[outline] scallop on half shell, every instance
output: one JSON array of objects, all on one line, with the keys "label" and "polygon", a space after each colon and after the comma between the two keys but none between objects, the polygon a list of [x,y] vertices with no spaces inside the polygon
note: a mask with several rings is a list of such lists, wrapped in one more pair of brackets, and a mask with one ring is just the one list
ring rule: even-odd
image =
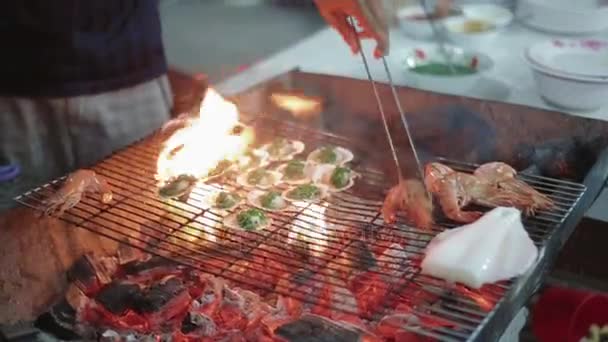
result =
[{"label": "scallop on half shell", "polygon": [[269,156],[269,161],[288,161],[293,159],[297,155],[303,152],[305,148],[305,144],[301,141],[297,140],[283,139],[278,139],[271,143],[263,145],[260,149],[267,152]]},{"label": "scallop on half shell", "polygon": [[[244,199],[240,195],[235,192],[227,191],[218,191],[218,192],[210,194],[206,199],[207,204],[212,208],[222,210],[230,210],[237,207],[242,203]],[[222,196],[222,193],[226,193],[227,195],[231,196],[233,200],[231,205],[227,206],[222,206],[218,205],[218,197]]]},{"label": "scallop on half shell", "polygon": [[343,147],[337,146],[327,146],[318,148],[311,152],[308,156],[307,160],[312,163],[318,164],[322,164],[343,165],[353,160],[354,154],[350,150]]},{"label": "scallop on half shell", "polygon": [[[321,201],[329,195],[329,191],[327,187],[321,184],[307,183],[309,184],[302,184],[297,186],[291,187],[282,193],[283,198],[291,202],[301,202],[316,203]],[[310,198],[298,197],[294,197],[298,192],[303,193],[309,192],[309,191],[314,188],[318,189],[318,194],[315,196]]]},{"label": "scallop on half shell", "polygon": [[[309,171],[308,170],[311,166],[311,164],[305,161],[293,160],[289,162],[281,165],[276,168],[276,171],[283,175],[282,181],[288,184],[293,185],[298,185],[303,184],[310,183],[310,179],[308,176]],[[295,178],[291,178],[286,174],[286,170],[288,165],[293,162],[300,162],[303,164],[302,173],[301,177]]]},{"label": "scallop on half shell", "polygon": [[266,221],[255,229],[251,230],[247,230],[239,225],[238,220],[238,215],[242,212],[249,209],[243,209],[227,216],[223,219],[224,226],[230,229],[240,230],[244,231],[253,232],[258,232],[263,230],[271,226],[272,222],[272,218],[266,216]]},{"label": "scallop on half shell", "polygon": [[[315,184],[319,184],[323,185],[327,188],[329,192],[339,192],[347,190],[352,187],[355,183],[354,179],[361,176],[346,166],[342,166],[327,164],[319,164],[307,170],[307,175],[310,180]],[[337,171],[348,172],[348,181],[345,185],[341,187],[337,187],[333,180],[334,174]]]},{"label": "scallop on half shell", "polygon": [[[282,180],[283,175],[276,171],[269,170],[262,168],[251,170],[242,174],[237,177],[237,183],[242,186],[249,189],[256,188],[260,189],[265,190],[272,188],[280,184]],[[255,183],[251,183],[250,179],[255,173],[264,173],[261,177],[259,182]]]},{"label": "scallop on half shell", "polygon": [[237,158],[235,167],[237,170],[246,172],[258,168],[265,167],[270,164],[270,157],[267,151],[262,149],[254,149],[241,156]]},{"label": "scallop on half shell", "polygon": [[272,208],[264,206],[262,202],[263,196],[269,192],[267,191],[258,190],[254,190],[249,192],[247,196],[247,200],[250,205],[257,208],[265,211],[274,212],[279,212],[287,210],[290,205],[290,203],[284,199],[280,193],[276,200],[278,203],[277,208]]}]

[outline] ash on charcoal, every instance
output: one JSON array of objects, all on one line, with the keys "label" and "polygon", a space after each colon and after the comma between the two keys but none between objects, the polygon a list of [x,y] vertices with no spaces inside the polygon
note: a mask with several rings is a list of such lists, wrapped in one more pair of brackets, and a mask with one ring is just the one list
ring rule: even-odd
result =
[{"label": "ash on charcoal", "polygon": [[135,261],[127,263],[122,266],[123,270],[126,275],[139,275],[153,269],[160,267],[172,267],[179,268],[179,265],[172,261],[168,259],[160,257],[155,256],[145,261]]},{"label": "ash on charcoal", "polygon": [[136,293],[132,300],[133,300],[133,308],[140,313],[149,313],[158,311],[171,300],[186,290],[186,288],[182,280],[176,277],[170,277],[163,281],[152,286],[147,291]]},{"label": "ash on charcoal", "polygon": [[133,298],[138,298],[141,294],[141,288],[136,284],[115,281],[104,287],[95,297],[95,300],[104,306],[106,310],[114,314],[118,315],[122,314],[131,307]]},{"label": "ash on charcoal", "polygon": [[216,335],[218,331],[217,327],[215,323],[211,318],[204,314],[191,312],[187,315],[184,318],[181,329],[182,333],[192,335],[203,337],[207,337]]},{"label": "ash on charcoal", "polygon": [[314,315],[303,315],[300,319],[290,322],[279,327],[275,330],[275,334],[285,339],[290,342],[353,342],[362,340],[366,334],[355,327],[339,324],[323,317]]}]

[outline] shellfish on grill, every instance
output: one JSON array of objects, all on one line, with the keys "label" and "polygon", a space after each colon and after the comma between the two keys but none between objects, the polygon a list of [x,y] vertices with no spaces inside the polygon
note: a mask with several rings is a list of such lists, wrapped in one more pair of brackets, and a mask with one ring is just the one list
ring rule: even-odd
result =
[{"label": "shellfish on grill", "polygon": [[290,161],[277,167],[276,171],[283,175],[282,180],[286,183],[292,185],[298,185],[303,184],[310,183],[310,178],[308,177],[309,169],[315,166],[302,160],[294,159]]},{"label": "shellfish on grill", "polygon": [[253,188],[258,188],[264,190],[266,190],[276,186],[276,185],[280,184],[283,175],[281,173],[263,168],[259,168],[247,172],[237,177],[237,183],[242,186],[250,189]]},{"label": "shellfish on grill", "polygon": [[223,222],[226,227],[230,228],[249,232],[260,231],[264,230],[271,225],[272,219],[265,214],[262,210],[255,208],[251,208],[249,209],[245,209],[232,214],[225,217]]},{"label": "shellfish on grill", "polygon": [[273,212],[278,212],[286,210],[289,206],[289,202],[285,200],[282,196],[280,192],[269,190],[270,191],[252,190],[247,196],[247,200],[249,204],[253,206],[262,210]]},{"label": "shellfish on grill", "polygon": [[319,164],[324,164],[343,165],[353,160],[354,157],[353,152],[343,147],[337,146],[325,146],[316,149],[309,154],[307,160],[312,163]]},{"label": "shellfish on grill", "polygon": [[322,200],[330,194],[327,187],[323,185],[319,184],[307,183],[309,184],[302,184],[288,189],[284,191],[282,195],[286,200],[294,202],[308,202],[313,203],[318,202]]},{"label": "shellfish on grill", "polygon": [[328,191],[333,192],[339,192],[347,190],[355,184],[355,178],[359,177],[359,174],[350,169],[348,166],[341,166],[329,164],[321,164],[308,169],[308,176],[314,184],[321,184],[327,187]]},{"label": "shellfish on grill", "polygon": [[243,198],[235,192],[227,191],[221,191],[210,195],[207,197],[207,201],[210,207],[217,209],[225,210],[229,210],[238,206],[243,202]]},{"label": "shellfish on grill", "polygon": [[268,166],[270,163],[270,157],[267,151],[260,149],[254,149],[249,151],[243,155],[237,158],[236,163],[236,167],[237,171],[246,172],[255,169]]},{"label": "shellfish on grill", "polygon": [[287,161],[293,159],[295,155],[299,154],[303,152],[305,148],[305,144],[301,141],[297,140],[293,140],[282,138],[276,138],[270,143],[264,145],[260,148],[267,152],[269,156],[270,161]]}]

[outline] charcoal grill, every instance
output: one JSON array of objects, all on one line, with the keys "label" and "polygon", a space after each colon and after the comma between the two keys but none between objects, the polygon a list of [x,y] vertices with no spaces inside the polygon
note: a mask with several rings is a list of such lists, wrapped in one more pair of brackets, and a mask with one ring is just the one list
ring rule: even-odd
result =
[{"label": "charcoal grill", "polygon": [[[259,279],[273,271],[276,264],[265,262],[271,260],[282,264],[295,275],[305,270],[308,275],[321,274],[328,283],[336,280],[330,275],[337,267],[342,270],[360,267],[357,246],[363,241],[372,251],[398,239],[410,257],[393,261],[401,268],[402,279],[396,279],[384,299],[382,308],[362,318],[373,321],[390,312],[393,301],[414,296],[409,285],[415,285],[433,296],[434,300],[417,305],[414,313],[422,317],[440,318],[450,323],[450,327],[414,328],[416,333],[443,341],[493,341],[498,339],[510,321],[539,285],[545,272],[561,247],[597,194],[606,177],[607,154],[598,152],[592,168],[579,181],[559,179],[531,174],[519,174],[522,179],[553,199],[558,207],[554,210],[541,212],[523,222],[535,244],[541,249],[540,260],[529,273],[515,280],[488,285],[477,291],[460,290],[443,282],[421,274],[417,265],[427,244],[434,235],[456,225],[442,219],[430,230],[413,229],[402,216],[394,225],[386,225],[378,214],[385,192],[394,182],[386,167],[391,162],[374,154],[382,145],[369,146],[370,142],[351,134],[356,128],[336,125],[336,119],[326,119],[312,126],[290,121],[286,113],[271,107],[263,100],[251,101],[252,95],[280,89],[297,88],[328,99],[326,112],[334,113],[353,109],[344,105],[340,96],[355,88],[365,86],[363,82],[327,76],[292,72],[233,99],[246,111],[266,114],[246,117],[245,122],[255,128],[257,137],[261,142],[277,136],[302,140],[307,144],[307,152],[321,145],[334,144],[352,148],[357,157],[352,166],[362,177],[354,188],[331,197],[322,205],[302,205],[285,212],[271,214],[273,221],[272,227],[244,241],[222,227],[221,220],[231,212],[208,209],[204,196],[221,189],[245,191],[229,178],[195,186],[188,199],[172,200],[158,198],[155,178],[156,161],[163,139],[162,135],[154,135],[123,150],[94,166],[94,170],[109,181],[115,192],[114,201],[106,206],[90,196],[60,217],[74,225],[151,253],[258,290],[289,296],[306,301],[306,293],[300,288],[283,287],[269,288]],[[294,227],[298,227],[301,237],[307,238],[309,248],[317,250],[316,258],[300,263],[289,248],[284,248]],[[58,179],[19,196],[16,200],[22,204],[40,210],[43,201],[59,187],[63,179]],[[454,151],[446,151],[450,159],[440,160],[462,172],[471,172],[477,163],[484,161],[484,153],[462,155],[454,162]],[[547,125],[548,137],[535,132],[535,136],[520,137],[521,142],[538,142],[558,136],[558,128]],[[374,127],[373,109],[358,108],[358,117],[370,122],[361,133],[370,134]],[[317,218],[322,208],[329,208],[324,212],[327,223],[323,239],[318,239],[319,225]],[[509,161],[505,147],[501,145],[493,158]],[[448,96],[432,94],[433,98],[448,103],[462,101]],[[491,107],[502,104],[489,105],[484,112],[498,121],[502,120]],[[441,155],[430,145],[421,144],[428,147],[428,155],[436,159]],[[429,100],[429,93],[420,92],[428,104],[438,105],[437,101]],[[509,135],[497,132],[499,145]],[[418,96],[414,90],[403,88],[413,99]],[[589,130],[608,129],[589,125]],[[402,142],[400,148],[407,149],[407,143]],[[228,242],[232,248],[222,248]],[[352,101],[364,103],[362,99]]]}]

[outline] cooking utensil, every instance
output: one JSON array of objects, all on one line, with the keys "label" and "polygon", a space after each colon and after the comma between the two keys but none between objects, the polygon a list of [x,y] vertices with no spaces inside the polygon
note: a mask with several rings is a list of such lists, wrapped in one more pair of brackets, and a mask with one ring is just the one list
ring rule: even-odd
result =
[{"label": "cooking utensil", "polygon": [[[383,125],[388,139],[392,154],[400,180],[402,179],[403,175],[397,152],[395,148],[386,116],[381,99],[374,80],[371,74],[367,59],[362,48],[359,49],[359,50],[367,75],[372,87],[382,119]],[[395,102],[403,125],[405,129],[417,166],[420,178],[424,183],[424,176],[423,169],[411,133],[408,122],[405,116],[398,97],[388,65],[384,56],[381,57],[389,82],[393,98]],[[357,31],[354,19],[351,17],[349,19],[355,35],[361,46],[361,40]]]}]

